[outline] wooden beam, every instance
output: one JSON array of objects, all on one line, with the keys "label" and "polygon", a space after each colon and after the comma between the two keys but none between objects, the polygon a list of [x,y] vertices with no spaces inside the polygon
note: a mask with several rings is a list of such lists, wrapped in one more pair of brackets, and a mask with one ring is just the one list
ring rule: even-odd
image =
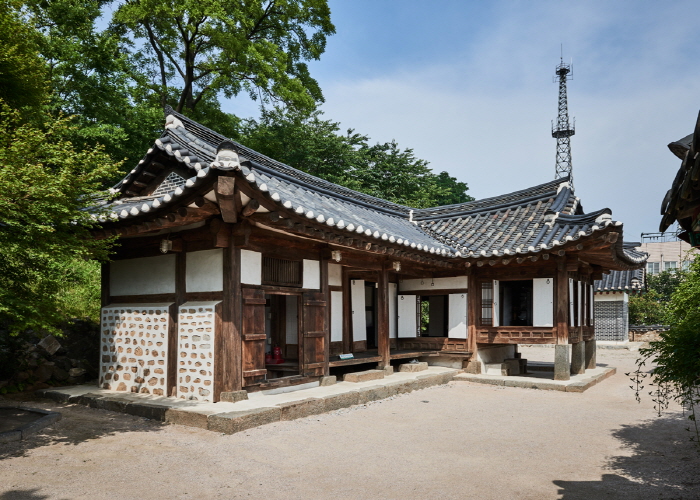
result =
[{"label": "wooden beam", "polygon": [[326,249],[322,249],[320,259],[320,268],[321,292],[326,302],[326,306],[324,309],[324,319],[326,336],[324,340],[323,371],[324,376],[330,376],[329,368],[330,347],[331,339],[331,295],[328,283],[328,261],[324,251]]},{"label": "wooden beam", "polygon": [[556,287],[555,292],[555,311],[556,333],[557,344],[568,344],[568,323],[569,303],[568,294],[569,290],[568,281],[568,272],[566,266],[566,258],[560,258],[557,263],[557,272],[555,281]]},{"label": "wooden beam", "polygon": [[241,390],[243,386],[242,371],[242,339],[241,335],[242,319],[242,301],[240,279],[240,249],[230,246],[224,253],[223,276],[223,298],[221,310],[221,331],[217,338],[215,354],[215,381],[214,385],[215,399],[219,399],[221,392],[229,392]]},{"label": "wooden beam", "polygon": [[244,217],[248,217],[254,214],[260,206],[260,204],[257,199],[250,199],[248,203],[243,209],[242,214]]},{"label": "wooden beam", "polygon": [[382,358],[378,368],[382,369],[390,365],[390,342],[389,319],[389,288],[387,263],[385,262],[379,274],[378,285],[378,297],[377,340],[378,353]]},{"label": "wooden beam", "polygon": [[224,222],[230,223],[234,223],[238,222],[238,213],[234,198],[236,194],[235,191],[235,177],[219,176],[215,185],[215,194]]}]

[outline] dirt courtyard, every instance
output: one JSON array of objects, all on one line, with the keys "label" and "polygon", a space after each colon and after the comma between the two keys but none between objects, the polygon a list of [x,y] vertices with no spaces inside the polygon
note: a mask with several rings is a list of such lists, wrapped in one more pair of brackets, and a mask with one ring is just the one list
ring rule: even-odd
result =
[{"label": "dirt courtyard", "polygon": [[[617,374],[581,394],[502,387],[455,382],[368,404],[291,422],[280,422],[232,435],[221,435],[200,429],[156,423],[138,417],[41,400],[34,401],[34,407],[62,412],[63,420],[25,441],[0,445],[0,500],[81,499],[465,499],[647,499],[651,498],[700,499],[700,455],[689,440],[686,422],[676,407],[658,419],[648,396],[638,405],[625,374],[633,368],[636,352],[600,349],[597,363],[617,367]],[[553,348],[522,348],[523,358],[553,361]]]}]

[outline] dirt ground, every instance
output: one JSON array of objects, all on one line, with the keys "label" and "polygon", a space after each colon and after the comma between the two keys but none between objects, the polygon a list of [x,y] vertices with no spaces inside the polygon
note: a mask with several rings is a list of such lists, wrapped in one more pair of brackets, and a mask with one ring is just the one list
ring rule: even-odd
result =
[{"label": "dirt ground", "polygon": [[[632,369],[636,353],[619,350],[599,350],[598,363],[618,368],[617,374],[582,394],[501,387],[454,382],[385,400],[291,422],[280,422],[228,436],[188,427],[165,425],[136,417],[72,405],[64,406],[36,399],[35,407],[63,412],[63,420],[26,441],[0,445],[0,500],[79,499],[359,499],[616,499],[700,499],[700,454],[690,441],[686,422],[676,407],[656,418],[649,396],[638,405],[624,373]],[[524,358],[552,361],[553,348],[522,349]]]}]

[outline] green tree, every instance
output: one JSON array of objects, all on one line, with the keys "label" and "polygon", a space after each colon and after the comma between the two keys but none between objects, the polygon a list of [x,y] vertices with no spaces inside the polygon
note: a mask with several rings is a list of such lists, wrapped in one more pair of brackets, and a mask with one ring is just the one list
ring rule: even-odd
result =
[{"label": "green tree", "polygon": [[1,0],[0,5],[0,99],[16,109],[27,109],[33,112],[41,107],[47,96],[46,74],[47,66],[39,55],[39,37],[37,32],[22,19],[21,2],[9,0]]},{"label": "green tree", "polygon": [[[668,302],[666,318],[670,326],[669,330],[661,333],[659,341],[651,342],[648,348],[640,349],[640,357],[637,371],[631,376],[636,385],[638,399],[643,387],[644,380],[648,378],[652,389],[649,393],[653,396],[659,415],[668,405],[669,401],[676,400],[684,407],[692,424],[689,428],[692,432],[692,438],[700,447],[700,425],[698,411],[700,404],[700,334],[698,327],[700,323],[700,257],[696,257],[688,271],[684,273],[684,279],[678,283]],[[643,369],[647,365],[653,365],[654,369],[649,374]]]},{"label": "green tree", "polygon": [[662,300],[662,296],[654,288],[629,297],[629,323],[632,325],[658,325],[664,323],[665,315],[665,304]]},{"label": "green tree", "polygon": [[131,53],[139,67],[148,68],[150,78],[143,82],[165,105],[173,96],[177,97],[176,110],[189,112],[195,109],[201,101],[222,94],[229,98],[245,91],[254,99],[260,99],[264,102],[282,102],[291,107],[313,109],[323,96],[317,83],[310,75],[306,61],[319,59],[325,50],[326,38],[335,32],[326,0],[181,0],[176,2],[165,0],[127,0],[116,9],[113,19],[114,26],[124,30],[124,36],[134,38]]},{"label": "green tree", "polygon": [[28,328],[54,330],[57,323],[65,318],[66,311],[61,308],[61,293],[65,286],[68,268],[75,259],[106,258],[111,241],[93,239],[88,230],[95,225],[94,215],[86,209],[94,205],[100,195],[104,178],[113,176],[118,166],[100,149],[77,149],[68,138],[74,133],[69,119],[46,116],[44,126],[23,122],[21,113],[0,102],[0,249],[4,257],[0,261],[0,321],[9,324],[15,332]]}]

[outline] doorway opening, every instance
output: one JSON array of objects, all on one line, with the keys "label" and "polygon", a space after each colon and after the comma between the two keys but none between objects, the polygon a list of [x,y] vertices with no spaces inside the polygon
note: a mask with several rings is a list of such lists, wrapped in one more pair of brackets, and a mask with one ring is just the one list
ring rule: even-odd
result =
[{"label": "doorway opening", "polygon": [[448,321],[449,307],[447,295],[431,295],[429,296],[421,296],[419,305],[420,325],[420,336],[425,337],[448,337]]},{"label": "doorway opening", "polygon": [[501,281],[499,293],[501,326],[533,326],[533,280],[517,280],[515,281]]},{"label": "doorway opening", "polygon": [[378,344],[377,333],[378,333],[377,326],[378,323],[377,318],[377,301],[378,297],[377,290],[377,283],[365,281],[365,314],[366,336],[366,346],[367,350],[377,349]]},{"label": "doorway opening", "polygon": [[299,322],[300,296],[296,295],[266,294],[265,317],[265,331],[266,335],[265,350],[265,365],[268,380],[299,375],[300,371],[299,361],[300,357],[299,349],[300,345],[299,338],[300,326]]}]

